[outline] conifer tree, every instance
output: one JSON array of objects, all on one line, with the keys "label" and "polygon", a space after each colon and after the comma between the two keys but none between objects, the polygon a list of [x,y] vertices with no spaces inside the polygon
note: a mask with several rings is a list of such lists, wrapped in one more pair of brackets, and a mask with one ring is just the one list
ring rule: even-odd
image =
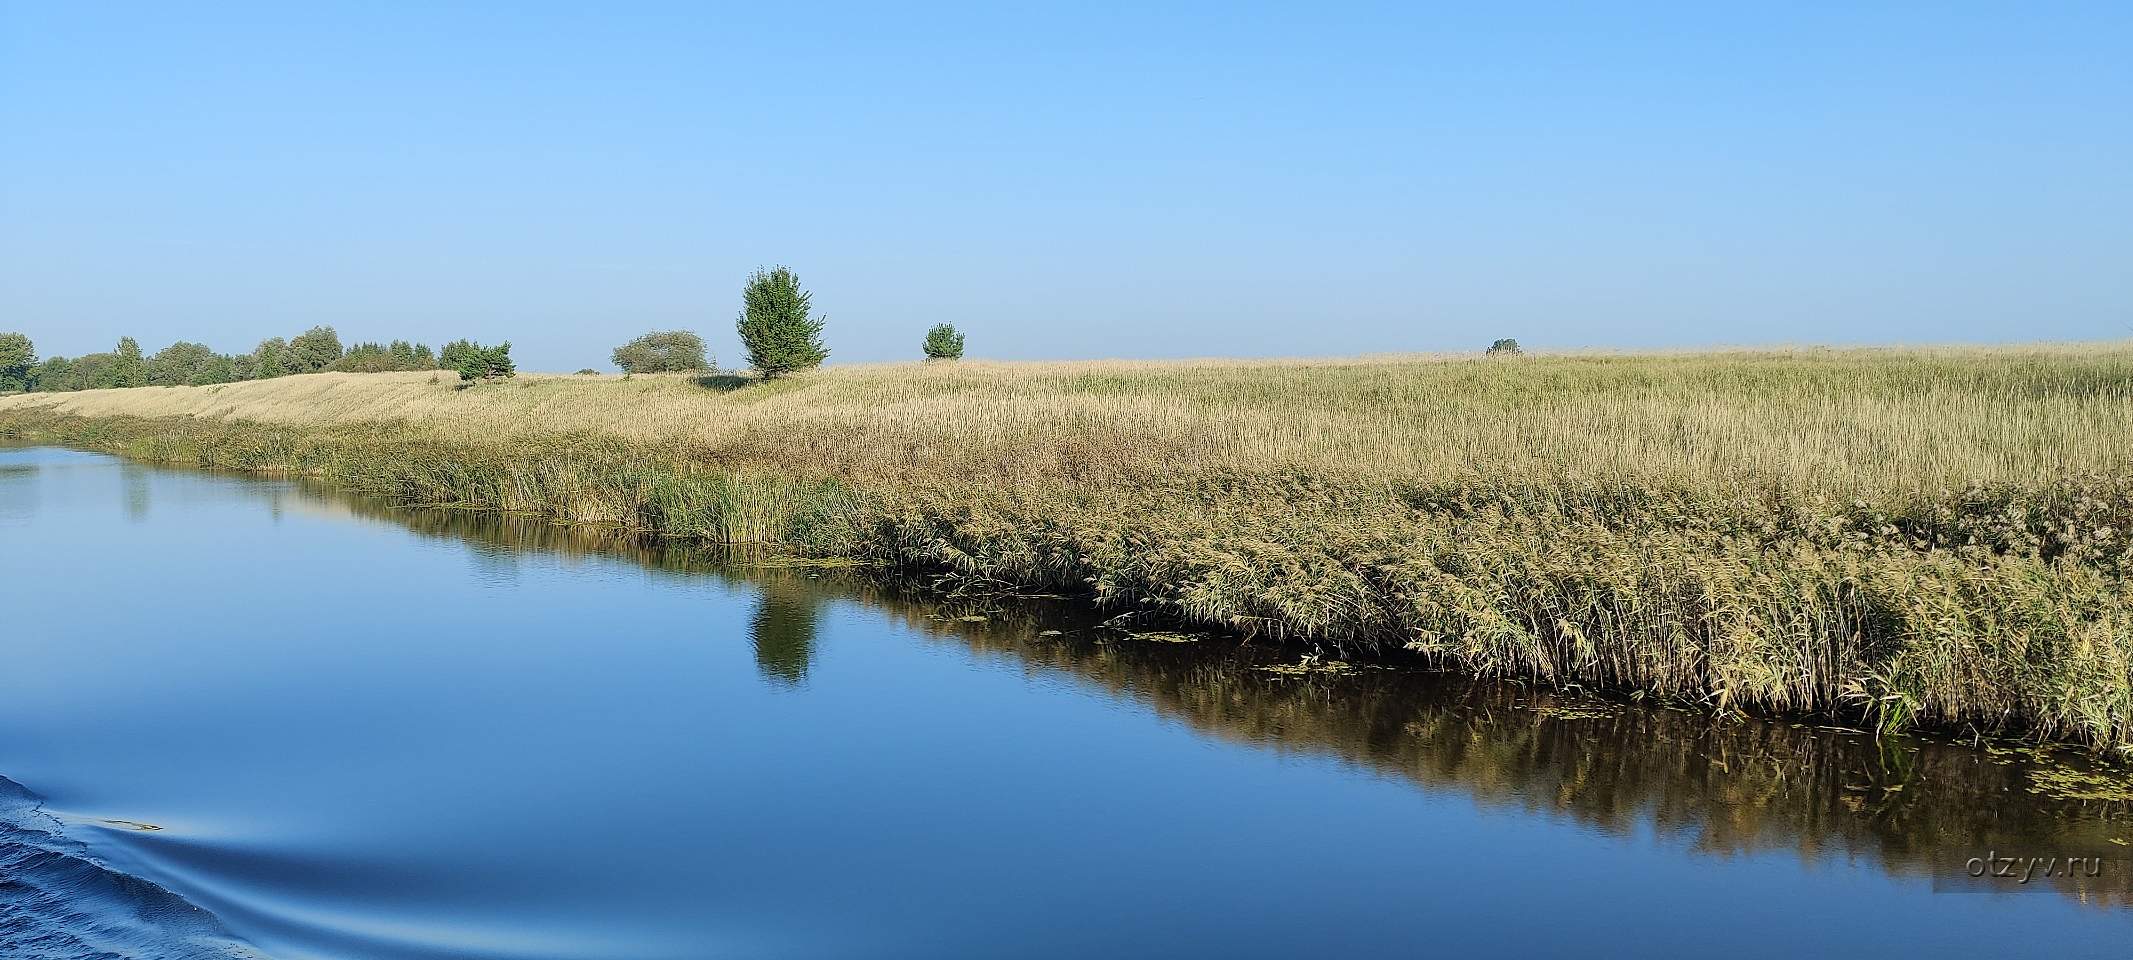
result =
[{"label": "conifer tree", "polygon": [[929,330],[922,345],[922,349],[929,360],[953,360],[962,358],[964,347],[964,337],[952,324],[942,323],[936,325]]},{"label": "conifer tree", "polygon": [[811,315],[811,295],[802,289],[797,277],[786,267],[780,266],[767,271],[759,269],[749,279],[743,291],[744,307],[736,326],[750,364],[767,380],[820,365],[829,354],[821,339],[825,318]]}]

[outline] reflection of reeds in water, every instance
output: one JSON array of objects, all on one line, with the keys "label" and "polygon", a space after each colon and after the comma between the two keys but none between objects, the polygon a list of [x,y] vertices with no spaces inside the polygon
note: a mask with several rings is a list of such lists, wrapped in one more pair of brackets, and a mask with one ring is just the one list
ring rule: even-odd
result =
[{"label": "reflection of reeds in water", "polygon": [[207,388],[160,388],[0,399],[0,432],[32,433],[163,462],[312,474],[409,503],[448,504],[944,573],[997,586],[1071,593],[1200,627],[1360,651],[1409,650],[1461,671],[1638,692],[1713,708],[1838,716],[1892,730],[2016,731],[2133,752],[2133,469],[2133,353],[2120,346],[1431,361],[886,366],[828,370],[782,382],[709,390],[686,378],[538,378],[456,392],[419,374],[319,375]]},{"label": "reflection of reeds in water", "polygon": [[[2133,840],[2133,772],[2080,754],[1962,745],[1781,722],[1717,722],[1699,712],[1594,702],[1519,685],[1374,669],[1301,677],[1268,671],[1250,647],[1188,652],[1153,644],[1038,639],[1027,625],[973,625],[936,619],[921,606],[899,604],[906,621],[919,629],[1081,679],[1221,738],[1272,748],[1319,752],[1437,789],[1462,791],[1487,804],[1560,814],[1609,833],[1628,835],[1645,823],[1712,856],[1788,849],[1805,858],[1865,855],[1892,873],[1960,884],[1967,859],[1990,851],[2114,857],[2097,876],[2056,877],[2051,887],[2084,903],[2133,909],[2133,847],[2121,845]],[[2111,784],[2106,799],[2068,799],[2048,786],[2071,775],[2081,785]],[[894,596],[869,590],[873,602],[899,605]]]},{"label": "reflection of reeds in water", "polygon": [[[378,501],[339,496],[352,510],[436,536],[472,540],[494,551],[619,557],[678,578],[712,575],[744,580],[763,592],[753,619],[759,670],[782,687],[805,678],[813,640],[814,610],[836,596],[861,598],[915,630],[1091,684],[1211,735],[1263,748],[1315,752],[1407,779],[1427,789],[1459,791],[1484,803],[1565,815],[1594,829],[1625,835],[1646,823],[1710,856],[1788,849],[1804,857],[1863,854],[1891,873],[1953,880],[1967,859],[1990,850],[2086,854],[2125,851],[2097,877],[2055,877],[2049,887],[2088,904],[2133,908],[2133,849],[2111,841],[2133,841],[2133,770],[1993,743],[1983,749],[1910,737],[1881,738],[1806,724],[1750,721],[1716,722],[1706,713],[1585,701],[1530,687],[1385,668],[1301,676],[1264,670],[1278,650],[1213,641],[1190,644],[1091,641],[1105,635],[1074,607],[987,604],[980,622],[872,580],[756,569],[721,553],[493,514],[396,508]],[[1062,629],[1067,636],[1040,637],[1044,628]]]}]

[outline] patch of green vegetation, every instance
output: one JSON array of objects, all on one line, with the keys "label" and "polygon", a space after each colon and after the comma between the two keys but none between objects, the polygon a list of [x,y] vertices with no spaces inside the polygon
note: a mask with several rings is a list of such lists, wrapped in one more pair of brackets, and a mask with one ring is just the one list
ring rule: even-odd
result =
[{"label": "patch of green vegetation", "polygon": [[1168,631],[1130,631],[1125,634],[1126,638],[1138,641],[1158,643],[1195,643],[1208,638],[1203,634]]},{"label": "patch of green vegetation", "polygon": [[2029,792],[2064,801],[2089,801],[2133,804],[2133,771],[2077,768],[2065,765],[2051,764],[2029,770]]},{"label": "patch of green vegetation", "polygon": [[1344,661],[1307,658],[1299,662],[1286,664],[1269,664],[1254,666],[1254,670],[1279,676],[1292,677],[1323,676],[1337,676],[1353,674],[1362,669],[1358,665]]}]

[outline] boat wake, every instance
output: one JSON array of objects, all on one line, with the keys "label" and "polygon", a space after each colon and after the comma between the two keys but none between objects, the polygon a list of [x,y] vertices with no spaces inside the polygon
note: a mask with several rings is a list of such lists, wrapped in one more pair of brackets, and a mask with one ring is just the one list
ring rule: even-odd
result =
[{"label": "boat wake", "polygon": [[212,914],[152,882],[112,870],[90,855],[85,845],[63,836],[60,821],[42,810],[42,799],[14,782],[0,776],[0,956],[16,960],[262,960],[263,955],[235,939]]}]

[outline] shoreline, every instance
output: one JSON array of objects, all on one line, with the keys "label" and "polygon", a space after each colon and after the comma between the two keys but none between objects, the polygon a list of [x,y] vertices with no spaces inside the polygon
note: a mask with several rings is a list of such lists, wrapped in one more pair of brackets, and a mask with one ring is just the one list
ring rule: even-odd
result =
[{"label": "shoreline", "polygon": [[[271,423],[199,413],[158,417],[84,415],[48,409],[80,394],[0,404],[0,434],[178,465],[307,476],[399,503],[500,511],[708,544],[753,544],[814,563],[855,563],[949,591],[1062,594],[1149,629],[1180,629],[1273,640],[1337,657],[1398,659],[1456,672],[1772,717],[1828,717],[1872,729],[2062,741],[2133,754],[2133,603],[2121,530],[2133,529],[2133,480],[2103,475],[1854,496],[1770,478],[1726,488],[1667,478],[1458,476],[1427,484],[1295,469],[1165,468],[1191,460],[1085,461],[1079,475],[985,468],[1001,451],[946,447],[930,433],[880,451],[832,436],[802,436],[787,467],[757,428],[722,446],[644,440],[613,429],[546,430],[529,414],[515,436],[454,428],[453,405],[549,404],[691,388],[682,382],[552,379],[440,393],[430,418]],[[811,413],[806,381],[686,399],[693,403],[784,407],[767,415],[794,421]],[[403,376],[346,375],[309,384],[314,392],[420,389]],[[162,389],[126,403],[192,401],[238,386]]]}]

